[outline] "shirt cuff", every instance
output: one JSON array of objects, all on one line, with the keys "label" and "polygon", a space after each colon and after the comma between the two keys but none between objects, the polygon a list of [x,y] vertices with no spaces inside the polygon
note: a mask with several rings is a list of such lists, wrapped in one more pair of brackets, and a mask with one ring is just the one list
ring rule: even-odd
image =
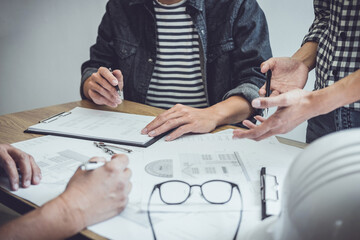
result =
[{"label": "shirt cuff", "polygon": [[81,81],[80,90],[80,94],[82,99],[87,99],[85,95],[84,96],[83,87],[84,83],[92,74],[97,72],[99,70],[96,68],[92,68],[88,67],[90,68],[85,68],[82,74]]},{"label": "shirt cuff", "polygon": [[[259,92],[258,94],[259,89],[257,86],[249,83],[245,83],[233,89],[228,92],[224,95],[223,100],[224,100],[232,96],[240,96],[246,99],[250,104],[251,105],[252,100],[259,97]],[[263,109],[258,109],[254,108],[254,111],[252,115],[248,118],[249,120],[254,121],[253,117],[257,115],[262,115],[263,111]]]}]

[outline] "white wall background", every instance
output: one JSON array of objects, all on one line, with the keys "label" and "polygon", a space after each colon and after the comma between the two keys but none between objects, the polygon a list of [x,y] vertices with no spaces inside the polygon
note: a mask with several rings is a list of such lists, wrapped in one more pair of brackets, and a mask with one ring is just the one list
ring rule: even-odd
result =
[{"label": "white wall background", "polygon": [[[79,100],[80,66],[89,57],[89,47],[95,42],[98,25],[105,10],[106,0],[33,0],[29,1],[21,0],[0,0],[0,115],[20,111],[57,104]],[[297,50],[313,19],[312,0],[258,0],[266,15],[268,20],[273,51],[274,56],[290,56]],[[303,142],[305,138],[305,123],[286,136]],[[314,78],[312,74],[308,88],[312,89]]]},{"label": "white wall background", "polygon": [[[300,48],[303,38],[307,32],[314,18],[313,4],[313,0],[258,0],[258,2],[264,11],[268,21],[270,34],[270,38],[273,54],[276,57],[291,56]],[[299,141],[305,142],[306,130],[307,123],[305,122],[290,132],[281,136]],[[304,89],[312,90],[313,88],[315,77],[314,71],[312,71],[309,76],[308,82]],[[274,112],[277,109],[270,109],[270,113]]]},{"label": "white wall background", "polygon": [[89,58],[89,47],[95,42],[98,25],[105,10],[106,0],[33,0],[29,1],[23,0],[0,0],[0,115],[8,113],[79,100],[80,67],[82,63]]}]

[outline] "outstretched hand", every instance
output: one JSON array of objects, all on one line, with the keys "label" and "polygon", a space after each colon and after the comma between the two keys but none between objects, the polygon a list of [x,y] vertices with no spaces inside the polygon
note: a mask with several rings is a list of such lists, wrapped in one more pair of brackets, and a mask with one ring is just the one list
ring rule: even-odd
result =
[{"label": "outstretched hand", "polygon": [[249,138],[258,141],[274,135],[287,133],[304,121],[316,115],[316,109],[311,107],[311,93],[300,89],[296,89],[280,95],[278,96],[266,98],[259,98],[252,101],[252,106],[256,108],[261,108],[278,107],[275,113],[267,119],[260,116],[254,117],[262,124],[256,125],[248,120],[243,121],[243,124],[250,129],[248,130],[235,129],[233,133],[233,137],[238,138]]}]

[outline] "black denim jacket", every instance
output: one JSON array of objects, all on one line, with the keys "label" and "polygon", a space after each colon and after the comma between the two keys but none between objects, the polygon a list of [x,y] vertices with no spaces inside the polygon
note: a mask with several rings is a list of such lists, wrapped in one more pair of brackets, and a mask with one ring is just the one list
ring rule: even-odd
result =
[{"label": "black denim jacket", "polygon": [[[213,105],[231,96],[236,95],[242,96],[250,102],[258,96],[258,90],[264,83],[264,77],[259,68],[261,63],[271,57],[271,52],[267,24],[264,14],[255,0],[186,0],[186,10],[192,18],[200,38],[200,56],[202,68],[202,73],[208,105]],[[105,14],[99,27],[97,41],[90,49],[90,60],[85,62],[81,67],[82,75],[80,91],[82,98],[85,98],[82,90],[84,81],[101,66],[108,67],[121,70],[124,77],[124,93],[125,99],[141,103],[145,103],[146,96],[156,60],[156,25],[154,13],[153,0],[110,0],[107,4]]]}]

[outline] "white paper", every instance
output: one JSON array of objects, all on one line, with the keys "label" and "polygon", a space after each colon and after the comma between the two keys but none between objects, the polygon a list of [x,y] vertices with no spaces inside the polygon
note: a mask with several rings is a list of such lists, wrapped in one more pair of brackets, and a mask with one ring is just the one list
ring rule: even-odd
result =
[{"label": "white paper", "polygon": [[49,121],[37,124],[29,127],[29,130],[33,130],[49,133],[62,134],[70,137],[75,136],[91,139],[95,138],[105,139],[102,141],[117,142],[121,141],[138,144],[144,144],[153,138],[140,133],[142,129],[156,117],[148,116],[107,111],[96,110],[78,107],[68,111],[72,113],[66,115],[54,118]]},{"label": "white paper", "polygon": [[[249,140],[232,140],[232,131],[226,131],[215,134],[189,135],[167,143],[163,138],[148,148],[127,147],[134,151],[128,155],[133,174],[131,179],[133,186],[128,207],[120,215],[87,228],[98,234],[111,239],[153,239],[146,212],[146,204],[154,184],[171,179],[181,179],[193,184],[200,184],[207,180],[215,179],[223,179],[237,183],[242,193],[244,217],[240,228],[239,237],[260,221],[260,207],[259,176],[260,168],[266,166],[268,174],[272,168],[275,174],[284,176],[288,167],[294,158],[301,150],[278,143],[275,138],[262,142],[256,142]],[[241,207],[241,203],[239,195],[235,189],[231,201],[224,205],[212,205],[208,203],[200,196],[198,188],[194,188],[188,204],[173,206],[161,206],[157,200],[158,194],[154,193],[154,203],[150,207],[152,220],[159,239],[232,239],[236,226]],[[80,164],[87,158],[94,156],[101,156],[111,158],[90,141],[48,136],[13,144],[17,147],[33,155],[40,167],[44,176],[40,184],[26,189],[20,189],[13,193],[30,201],[40,206],[49,200],[59,195],[65,188],[67,182]],[[0,185],[8,189],[8,180],[2,177]],[[189,171],[188,165],[194,166],[199,170]],[[212,159],[207,165],[205,159]],[[158,160],[157,164],[149,165]],[[165,169],[158,168],[165,165]]]}]

